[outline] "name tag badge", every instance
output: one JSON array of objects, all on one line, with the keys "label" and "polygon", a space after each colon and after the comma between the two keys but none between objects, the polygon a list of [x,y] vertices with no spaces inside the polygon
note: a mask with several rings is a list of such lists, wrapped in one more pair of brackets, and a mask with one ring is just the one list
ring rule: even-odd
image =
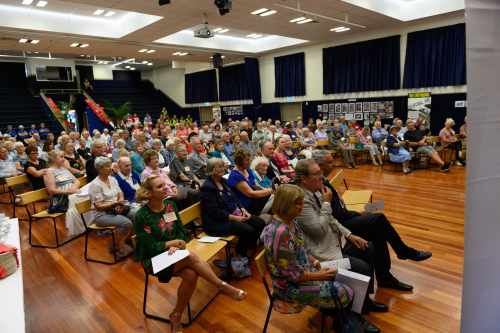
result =
[{"label": "name tag badge", "polygon": [[190,167],[189,166],[185,166],[185,171],[189,172],[190,171]]},{"label": "name tag badge", "polygon": [[342,136],[341,141],[345,141],[345,138],[343,137]]},{"label": "name tag badge", "polygon": [[137,191],[141,186],[138,184],[134,184],[132,187]]},{"label": "name tag badge", "polygon": [[175,212],[173,212],[169,213],[163,214],[163,217],[166,222],[176,221],[177,219],[176,214],[175,216]]},{"label": "name tag badge", "polygon": [[67,179],[67,177],[63,175],[64,176],[60,176],[58,180],[61,181],[66,181]]},{"label": "name tag badge", "polygon": [[371,136],[367,136],[367,139],[370,140],[371,138]]}]

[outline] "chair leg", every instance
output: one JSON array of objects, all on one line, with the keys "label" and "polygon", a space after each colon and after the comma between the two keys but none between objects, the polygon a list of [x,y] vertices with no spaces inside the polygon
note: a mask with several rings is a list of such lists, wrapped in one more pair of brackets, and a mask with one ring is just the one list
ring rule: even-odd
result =
[{"label": "chair leg", "polygon": [[321,319],[321,325],[320,332],[324,332],[325,330],[326,322],[326,318],[325,313],[322,312]]},{"label": "chair leg", "polygon": [[266,318],[265,325],[263,331],[263,333],[266,333],[267,327],[270,319],[271,311],[272,313],[273,300],[271,299],[269,308]]}]

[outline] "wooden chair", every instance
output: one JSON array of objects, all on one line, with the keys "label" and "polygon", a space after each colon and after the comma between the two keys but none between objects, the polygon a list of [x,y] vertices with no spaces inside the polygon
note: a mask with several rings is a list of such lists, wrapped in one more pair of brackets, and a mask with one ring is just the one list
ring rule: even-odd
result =
[{"label": "wooden chair", "polygon": [[[85,233],[85,259],[88,261],[96,262],[110,265],[115,264],[120,261],[131,255],[134,252],[131,252],[128,256],[121,258],[116,258],[116,250],[115,243],[114,230],[118,228],[117,226],[100,227],[95,224],[87,225],[85,220],[83,214],[91,210],[91,201],[92,200],[89,199],[76,203],[77,210],[81,217],[84,224],[86,230]],[[92,259],[87,257],[88,249],[88,236],[90,232],[95,231],[101,231],[103,230],[111,230],[112,239],[113,247],[113,251],[114,261],[111,262]]]},{"label": "wooden chair", "polygon": [[[9,192],[11,196],[11,202],[13,206],[13,218],[16,218],[16,211],[15,198],[13,188],[14,186],[29,183],[29,178],[25,175],[21,175],[19,176],[6,178],[5,181],[7,185],[9,188]],[[35,204],[33,201],[33,208],[35,214],[36,212],[35,208]],[[23,219],[19,218],[19,220],[22,220],[29,221],[29,219]]]},{"label": "wooden chair", "polygon": [[[363,148],[362,149],[352,148],[353,153],[355,154],[356,160],[356,164],[359,164],[359,158],[360,156],[369,154],[367,150]],[[356,144],[357,142],[357,137],[351,137],[353,138],[349,138],[349,143],[352,144]],[[368,159],[366,156],[364,164],[365,163],[368,163]]]},{"label": "wooden chair", "polygon": [[[396,163],[391,161],[390,159],[389,152],[386,154],[384,154],[384,158],[382,168],[382,170],[392,172],[397,172],[397,167],[398,165],[402,165],[402,163]],[[391,164],[391,162],[395,166],[394,170],[392,170],[388,168],[384,168]],[[387,141],[383,141],[382,144],[382,149],[386,148],[387,146]]]},{"label": "wooden chair", "polygon": [[85,177],[78,178],[78,179],[80,183],[80,188],[88,184],[88,180],[87,176],[83,176]]},{"label": "wooden chair", "polygon": [[[28,203],[33,203],[44,199],[50,196],[49,192],[45,189],[41,189],[39,190],[30,192],[19,195],[22,203],[26,208],[29,218],[29,244],[34,247],[51,248],[56,248],[69,242],[83,235],[84,233],[79,234],[67,240],[62,243],[59,243],[56,224],[56,218],[65,215],[64,213],[59,213],[49,214],[47,210],[31,215],[27,207]],[[32,222],[43,219],[49,219],[50,217],[53,221],[54,228],[56,240],[56,246],[47,246],[43,245],[33,244],[31,239],[32,235]]]},{"label": "wooden chair", "polygon": [[[266,274],[268,273],[268,269],[267,264],[265,258],[265,250],[263,250],[255,259],[256,264],[264,285],[269,299],[270,300],[270,304],[265,323],[263,333],[266,333],[272,309],[273,309],[273,305],[276,300],[271,291],[268,285],[266,278]],[[322,322],[320,332],[325,332],[325,316],[322,312]]]},{"label": "wooden chair", "polygon": [[346,191],[342,194],[342,199],[346,205],[353,205],[362,204],[364,205],[368,203],[372,202],[372,190],[364,190],[358,191],[348,190],[348,188],[345,179],[345,175],[343,171],[344,170],[340,170],[334,178],[329,182],[335,190],[343,181],[346,188]]}]

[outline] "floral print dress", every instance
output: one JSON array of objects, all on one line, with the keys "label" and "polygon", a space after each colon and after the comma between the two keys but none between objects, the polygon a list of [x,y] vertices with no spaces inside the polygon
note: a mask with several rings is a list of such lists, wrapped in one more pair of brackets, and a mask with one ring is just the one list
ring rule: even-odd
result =
[{"label": "floral print dress", "polygon": [[[173,274],[174,264],[157,273],[153,274],[151,258],[167,250],[165,247],[166,242],[177,239],[184,240],[187,244],[189,241],[185,232],[183,224],[180,219],[176,205],[172,202],[168,200],[164,200],[165,210],[161,212],[157,213],[151,210],[148,205],[145,205],[138,210],[135,216],[134,224],[134,228],[137,238],[134,261],[143,261],[143,265],[152,275],[157,276],[159,281],[163,283],[169,282]],[[168,222],[164,219],[164,215],[175,211],[176,220]]]},{"label": "floral print dress", "polygon": [[307,271],[314,272],[318,271],[312,265],[309,258],[309,250],[303,233],[295,220],[293,221],[295,228],[295,233],[290,230],[283,222],[273,218],[264,231],[265,256],[273,287],[273,295],[276,300],[273,305],[274,310],[283,313],[297,313],[307,306],[312,306],[324,308],[333,308],[335,305],[332,294],[332,288],[336,288],[344,308],[353,300],[353,290],[345,284],[329,281],[297,281]]}]

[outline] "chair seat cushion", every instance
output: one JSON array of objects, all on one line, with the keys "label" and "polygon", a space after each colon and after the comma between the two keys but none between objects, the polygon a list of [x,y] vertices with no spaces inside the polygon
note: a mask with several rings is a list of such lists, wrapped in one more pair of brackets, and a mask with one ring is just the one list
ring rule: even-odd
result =
[{"label": "chair seat cushion", "polygon": [[[237,236],[233,235],[231,235],[227,237],[222,237],[219,239],[227,242],[230,242]],[[199,239],[200,239],[204,237],[209,237],[209,235],[207,235],[207,234],[203,232],[204,233],[202,233],[196,237]]]},{"label": "chair seat cushion", "polygon": [[31,216],[38,219],[45,218],[55,218],[64,215],[64,213],[57,213],[51,214],[46,211],[42,211],[42,212],[37,213]]},{"label": "chair seat cushion", "polygon": [[362,204],[366,204],[369,203],[372,196],[372,192],[371,190],[367,190],[357,191],[346,190],[342,196],[342,198],[346,205]]},{"label": "chair seat cushion", "polygon": [[91,224],[93,225],[88,226],[88,229],[97,230],[113,230],[119,227],[115,226],[98,226],[95,224]]}]

